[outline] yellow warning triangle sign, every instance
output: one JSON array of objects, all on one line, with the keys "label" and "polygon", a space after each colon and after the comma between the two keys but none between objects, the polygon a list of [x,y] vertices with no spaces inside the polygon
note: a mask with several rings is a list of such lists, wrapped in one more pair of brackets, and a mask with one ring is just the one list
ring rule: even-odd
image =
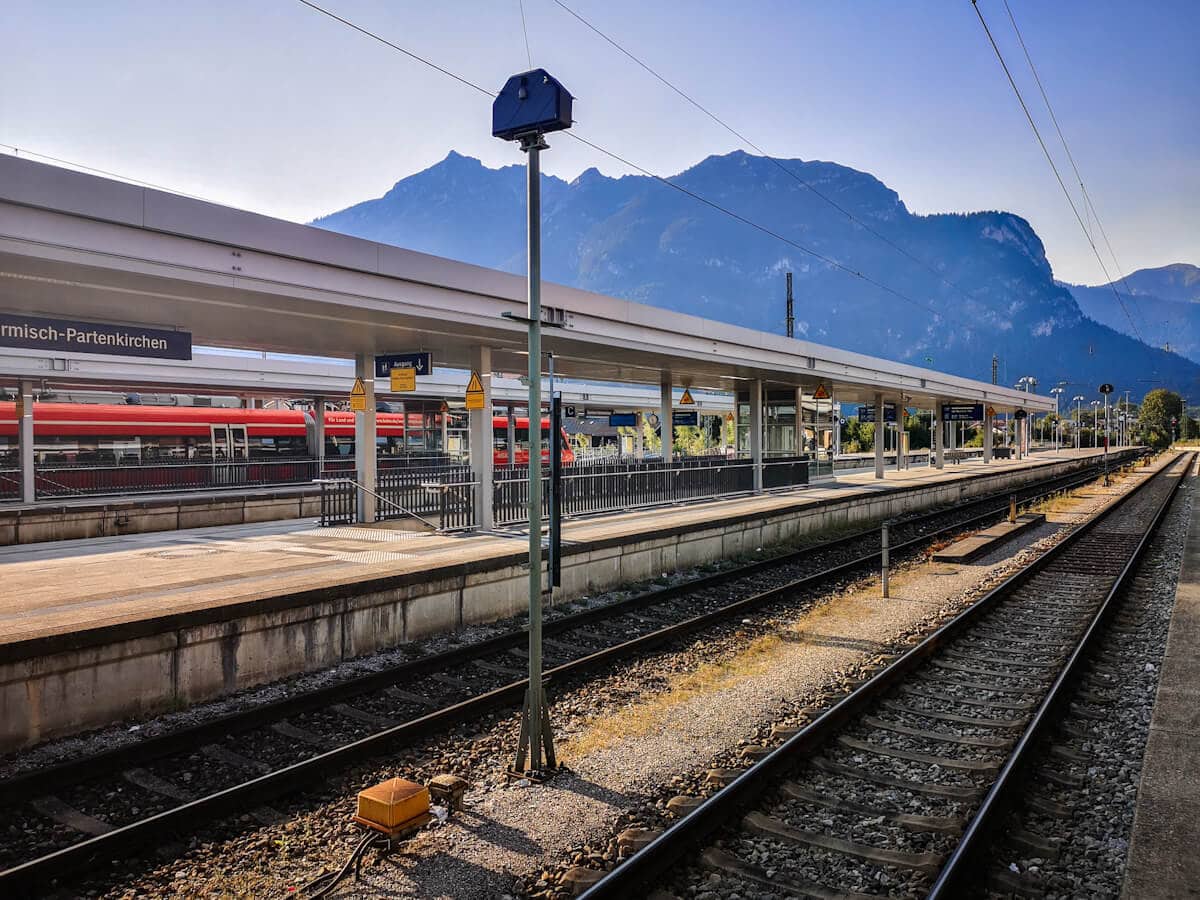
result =
[{"label": "yellow warning triangle sign", "polygon": [[472,371],[468,385],[466,389],[466,393],[483,393],[483,386],[478,372]]},{"label": "yellow warning triangle sign", "polygon": [[356,377],[354,384],[350,393],[351,397],[365,397],[366,392],[365,390],[365,386],[361,377]]},{"label": "yellow warning triangle sign", "polygon": [[366,395],[365,386],[361,378],[356,378],[355,382],[350,394],[350,407],[353,412],[366,412]]},{"label": "yellow warning triangle sign", "polygon": [[814,390],[813,397],[816,400],[822,400],[829,399],[829,394],[824,385],[825,384],[818,384],[817,388]]},{"label": "yellow warning triangle sign", "polygon": [[996,415],[996,411],[992,406],[988,406],[986,410],[986,415],[990,418],[994,418]]},{"label": "yellow warning triangle sign", "polygon": [[695,403],[689,389],[685,387],[679,401],[679,405],[694,405]]}]

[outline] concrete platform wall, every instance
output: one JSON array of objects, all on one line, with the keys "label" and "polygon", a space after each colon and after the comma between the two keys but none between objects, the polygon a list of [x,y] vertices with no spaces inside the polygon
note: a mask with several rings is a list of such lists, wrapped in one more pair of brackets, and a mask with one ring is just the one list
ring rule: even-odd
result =
[{"label": "concrete platform wall", "polygon": [[[252,610],[213,610],[206,621],[189,620],[172,627],[123,628],[122,635],[92,646],[70,646],[71,635],[37,652],[19,646],[0,648],[0,752],[139,716],[200,702],[414,640],[520,614],[527,603],[527,572],[519,552],[499,560],[459,564],[412,578],[394,578],[344,597],[325,591],[255,602]],[[984,494],[1015,488],[1051,474],[1062,474],[1081,468],[1086,461],[1066,460],[1034,469],[987,473],[974,477],[798,506],[772,514],[747,516],[702,527],[667,529],[639,539],[613,539],[565,548],[560,602],[741,553],[833,527],[874,521],[937,505],[949,505]]]},{"label": "concrete platform wall", "polygon": [[92,502],[0,507],[0,546],[82,539],[203,527],[235,525],[300,518],[317,518],[320,514],[320,492],[311,486],[280,490],[163,497],[143,495],[135,499],[98,499]]}]

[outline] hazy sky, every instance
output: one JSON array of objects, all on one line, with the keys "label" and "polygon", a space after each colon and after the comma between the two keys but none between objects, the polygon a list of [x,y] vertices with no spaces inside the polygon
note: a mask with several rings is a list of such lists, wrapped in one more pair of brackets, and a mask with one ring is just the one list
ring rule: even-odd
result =
[{"label": "hazy sky", "polygon": [[[384,193],[395,181],[437,162],[452,148],[495,166],[522,161],[516,147],[489,137],[491,100],[290,0],[172,0],[2,0],[0,30],[6,37],[0,89],[0,141],[168,186],[236,206],[301,221]],[[1042,237],[1059,279],[1097,284],[1102,274],[1001,72],[968,0],[826,0],[822,2],[566,0],[575,9],[774,155],[834,161],[876,174],[916,212],[1006,209],[1027,217]],[[1124,270],[1182,261],[1200,264],[1200,5],[1193,0],[1009,0]],[[664,175],[739,143],[549,0],[524,0],[533,62],[550,70],[576,95],[577,133]],[[527,65],[517,0],[322,0],[323,5],[492,90]],[[1065,175],[1070,172],[1000,1],[979,1]],[[544,171],[570,179],[589,166],[617,175],[622,167],[560,136],[543,159]]]}]

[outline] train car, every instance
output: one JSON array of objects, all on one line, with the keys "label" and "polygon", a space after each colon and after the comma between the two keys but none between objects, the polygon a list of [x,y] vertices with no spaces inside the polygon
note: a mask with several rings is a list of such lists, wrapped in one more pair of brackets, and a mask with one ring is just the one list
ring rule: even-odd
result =
[{"label": "train car", "polygon": [[[308,458],[315,429],[312,414],[300,410],[49,403],[34,403],[35,459],[40,464],[111,466],[189,461],[292,460]],[[377,413],[377,452],[384,461],[441,450],[441,414],[381,413]],[[325,454],[328,459],[354,458],[354,413],[332,410],[325,413]],[[493,418],[493,451],[495,465],[528,463],[528,417],[515,419],[515,453],[507,448],[507,418]],[[15,465],[17,454],[17,427],[15,403],[0,403],[0,464]],[[542,458],[548,460],[548,419],[542,418]],[[564,433],[563,462],[571,463],[575,458]]]}]

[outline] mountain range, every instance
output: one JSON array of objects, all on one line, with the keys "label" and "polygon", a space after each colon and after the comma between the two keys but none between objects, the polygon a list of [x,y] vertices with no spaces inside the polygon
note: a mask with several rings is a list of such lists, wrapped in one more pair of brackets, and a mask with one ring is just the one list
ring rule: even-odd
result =
[{"label": "mountain range", "polygon": [[[1097,286],[1066,285],[1085,315],[1126,335],[1137,335],[1151,345],[1166,348],[1200,363],[1200,266],[1179,263],[1157,268],[1139,270],[1113,283]],[[1136,332],[1132,323],[1137,323]]]},{"label": "mountain range", "polygon": [[[757,225],[750,226],[649,176],[608,177],[590,168],[572,181],[542,176],[544,279],[763,330],[784,332],[784,272],[794,272],[797,337],[989,381],[993,355],[998,356],[1000,384],[1034,375],[1043,391],[1058,382],[1069,382],[1068,391],[1091,394],[1105,380],[1139,395],[1159,384],[1185,390],[1200,380],[1200,365],[1177,354],[1152,347],[1122,332],[1121,323],[1090,291],[1056,283],[1041,241],[1026,219],[1005,211],[919,215],[909,211],[897,193],[870,174],[830,162],[767,158],[738,151],[708,157],[669,181]],[[525,167],[487,168],[475,159],[452,152],[438,164],[398,182],[385,194],[315,220],[314,226],[516,273],[525,272]],[[1146,277],[1138,280],[1148,290],[1195,283],[1184,276]]]}]

